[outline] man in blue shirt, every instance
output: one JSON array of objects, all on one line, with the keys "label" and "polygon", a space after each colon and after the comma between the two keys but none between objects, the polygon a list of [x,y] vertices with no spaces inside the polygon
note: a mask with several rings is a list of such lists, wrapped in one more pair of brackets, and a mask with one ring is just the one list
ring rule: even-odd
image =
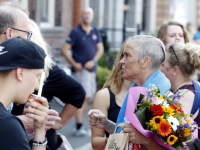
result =
[{"label": "man in blue shirt", "polygon": [[[81,136],[86,135],[87,131],[84,129],[82,124],[84,115],[89,101],[95,93],[96,91],[96,72],[97,62],[102,55],[103,53],[103,47],[101,39],[100,34],[97,28],[91,25],[91,23],[93,19],[93,12],[92,8],[88,7],[83,9],[81,17],[81,22],[78,26],[74,27],[66,40],[66,42],[62,48],[62,52],[65,57],[72,66],[72,73],[76,80],[80,82],[84,88],[86,92],[86,97],[84,101],[84,103],[81,109],[79,109],[76,115],[76,121],[77,125],[75,130],[74,131],[74,135],[77,136]],[[72,49],[72,56],[67,52]]]}]

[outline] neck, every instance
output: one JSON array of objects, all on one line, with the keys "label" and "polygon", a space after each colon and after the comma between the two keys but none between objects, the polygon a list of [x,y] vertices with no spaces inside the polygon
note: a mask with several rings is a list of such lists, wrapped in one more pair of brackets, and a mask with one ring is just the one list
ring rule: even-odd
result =
[{"label": "neck", "polygon": [[4,106],[6,108],[7,110],[7,108],[10,104],[10,103],[14,102],[15,93],[16,89],[16,83],[15,85],[13,81],[9,82],[6,78],[1,78],[0,83],[1,87],[0,85],[0,101]]},{"label": "neck", "polygon": [[139,79],[135,80],[136,85],[139,86],[143,86],[143,85],[145,82],[155,71],[148,69],[149,70],[144,70],[140,75],[139,73],[138,78]]},{"label": "neck", "polygon": [[116,102],[117,100],[120,107],[121,107],[123,101],[128,91],[133,83],[132,81],[124,80],[123,81],[122,86],[120,91],[118,92],[120,93],[115,94],[116,100]]},{"label": "neck", "polygon": [[86,24],[82,22],[81,25],[84,31],[88,32],[86,33],[90,32],[91,28],[91,25],[90,24]]},{"label": "neck", "polygon": [[184,78],[183,76],[178,76],[178,75],[173,79],[175,80],[171,81],[171,86],[173,93],[177,91],[178,89],[184,85],[192,84],[192,80],[188,78]]},{"label": "neck", "polygon": [[126,91],[127,92],[130,88],[133,83],[132,81],[127,80],[123,80],[122,87],[121,86],[121,91]]}]

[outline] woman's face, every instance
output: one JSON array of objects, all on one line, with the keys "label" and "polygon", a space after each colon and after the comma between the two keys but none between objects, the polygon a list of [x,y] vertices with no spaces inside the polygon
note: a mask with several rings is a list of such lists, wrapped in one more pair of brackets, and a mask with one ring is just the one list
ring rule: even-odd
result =
[{"label": "woman's face", "polygon": [[137,77],[140,72],[139,57],[139,53],[135,50],[134,50],[132,45],[134,44],[130,42],[128,43],[127,43],[125,47],[123,52],[123,56],[121,60],[120,59],[121,67],[122,78],[128,80],[133,80]]},{"label": "woman's face", "polygon": [[169,45],[173,44],[176,40],[177,41],[182,43],[186,43],[185,42],[183,34],[183,31],[181,27],[176,25],[171,25],[169,26],[168,27],[166,33],[165,39],[166,43],[164,44]]},{"label": "woman's face", "polygon": [[168,61],[169,57],[169,53],[166,53],[166,57],[165,60],[162,64],[160,68],[160,69],[171,82],[171,78],[173,74],[172,69]]}]

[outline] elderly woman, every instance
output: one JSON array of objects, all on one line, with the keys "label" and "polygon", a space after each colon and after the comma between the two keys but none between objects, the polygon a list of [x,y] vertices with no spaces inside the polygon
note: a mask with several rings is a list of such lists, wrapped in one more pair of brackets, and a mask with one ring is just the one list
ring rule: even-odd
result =
[{"label": "elderly woman", "polygon": [[[150,83],[158,86],[162,94],[168,91],[170,87],[170,82],[159,69],[161,65],[165,59],[165,49],[163,43],[157,38],[151,36],[145,35],[138,35],[129,38],[123,52],[123,56],[120,61],[121,67],[122,78],[134,82],[133,86],[141,86],[148,87]],[[123,132],[129,133],[129,141],[134,143],[143,145],[150,150],[158,149],[160,150],[165,149],[156,143],[156,141],[152,138],[146,138],[141,134],[130,124],[124,124],[123,128]],[[95,126],[98,128],[102,128],[109,132],[109,133],[113,133],[114,128],[115,124],[107,119],[104,114],[97,110],[90,110],[88,114],[90,118],[90,125]],[[127,101],[125,100],[123,104],[118,117],[117,124],[124,121],[123,120]],[[99,118],[101,120],[98,124],[96,123]]]}]

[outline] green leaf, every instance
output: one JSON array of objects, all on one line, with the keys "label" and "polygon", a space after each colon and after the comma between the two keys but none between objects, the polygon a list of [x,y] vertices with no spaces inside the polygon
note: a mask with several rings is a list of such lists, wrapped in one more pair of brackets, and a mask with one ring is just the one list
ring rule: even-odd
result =
[{"label": "green leaf", "polygon": [[145,107],[141,109],[136,111],[135,113],[137,117],[144,129],[147,129],[147,125],[146,122],[150,122],[149,121],[151,117],[150,116],[150,107],[146,106],[148,107]]}]

